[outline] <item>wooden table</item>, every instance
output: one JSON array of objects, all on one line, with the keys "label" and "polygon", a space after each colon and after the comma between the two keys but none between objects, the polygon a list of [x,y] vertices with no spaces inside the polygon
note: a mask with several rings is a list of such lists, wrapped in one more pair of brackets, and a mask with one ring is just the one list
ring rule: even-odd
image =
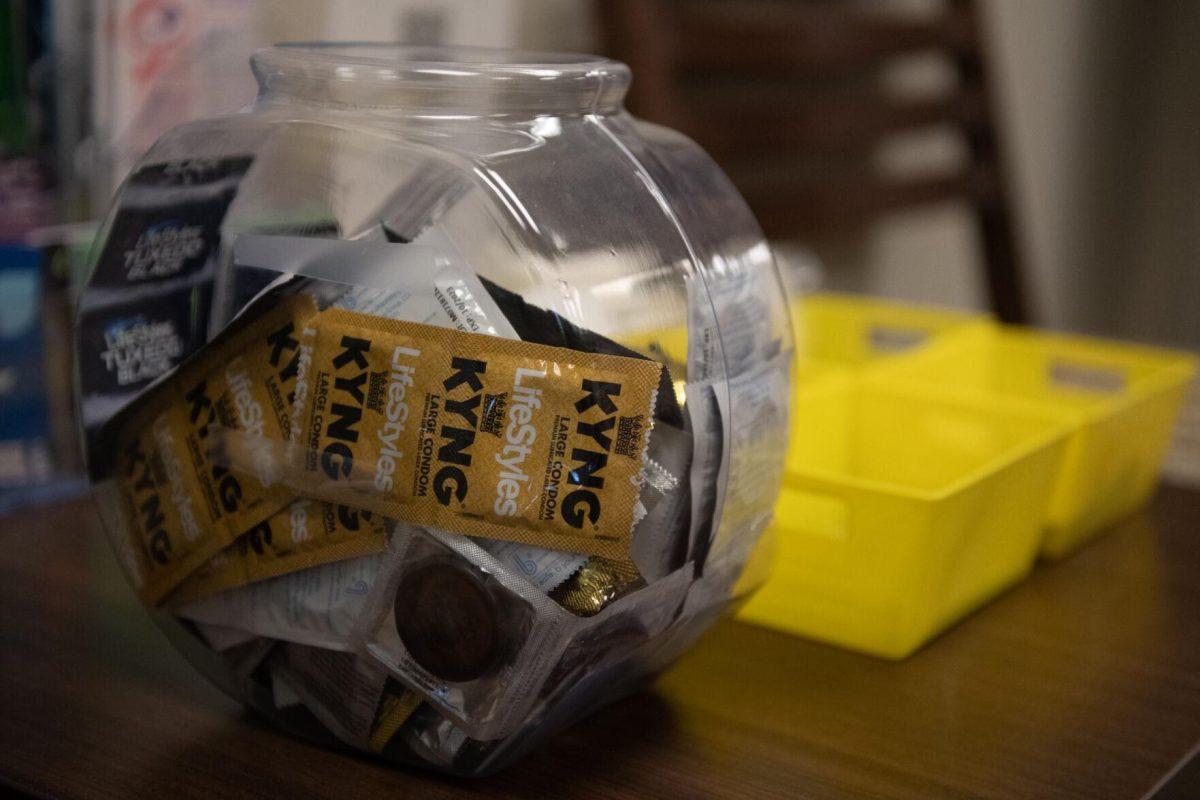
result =
[{"label": "wooden table", "polygon": [[0,519],[0,781],[37,796],[131,798],[295,796],[440,798],[459,795],[599,798],[624,797],[927,797],[1136,798],[1143,795],[1200,740],[1200,493],[1167,486],[1150,508],[1064,563],[1042,566],[1024,583],[902,663],[889,663],[729,621],[720,624],[649,692],[621,702],[557,737],[548,748],[484,784],[400,771],[281,736],[248,715],[193,673],[149,622],[120,577],[86,500]]}]

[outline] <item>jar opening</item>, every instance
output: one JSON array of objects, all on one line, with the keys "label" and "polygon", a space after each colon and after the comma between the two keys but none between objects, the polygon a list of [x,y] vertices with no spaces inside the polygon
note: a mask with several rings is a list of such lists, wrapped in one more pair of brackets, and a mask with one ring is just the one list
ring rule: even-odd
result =
[{"label": "jar opening", "polygon": [[263,97],[280,97],[324,103],[407,110],[417,113],[456,110],[471,114],[531,112],[540,113],[608,113],[619,109],[630,79],[628,68],[619,62],[586,54],[523,51],[467,47],[431,47],[369,42],[301,42],[281,44],[256,52],[250,60]]}]

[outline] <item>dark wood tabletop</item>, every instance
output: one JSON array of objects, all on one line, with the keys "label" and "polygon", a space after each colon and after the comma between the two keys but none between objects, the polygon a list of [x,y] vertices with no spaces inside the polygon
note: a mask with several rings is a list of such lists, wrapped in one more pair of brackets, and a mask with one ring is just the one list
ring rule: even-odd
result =
[{"label": "dark wood tabletop", "polygon": [[624,797],[918,797],[1141,798],[1200,741],[1200,492],[1164,486],[1152,506],[1065,562],[1039,566],[1029,579],[901,663],[887,662],[730,621],[720,623],[648,692],[633,696],[575,725],[541,751],[494,778],[471,782],[399,770],[279,735],[197,677],[151,623],[120,576],[87,500],[23,512],[0,521],[0,781],[32,795],[54,797],[338,797],[564,797],[593,799]]}]

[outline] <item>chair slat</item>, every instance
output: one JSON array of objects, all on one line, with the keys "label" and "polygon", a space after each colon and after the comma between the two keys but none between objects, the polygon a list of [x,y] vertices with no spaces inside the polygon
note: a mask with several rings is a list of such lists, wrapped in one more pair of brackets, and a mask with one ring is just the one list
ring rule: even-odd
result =
[{"label": "chair slat", "polygon": [[789,103],[750,103],[731,95],[711,96],[687,105],[687,112],[679,122],[681,129],[694,138],[719,161],[733,163],[749,154],[758,159],[799,152],[838,152],[864,149],[889,136],[944,125],[967,129],[985,125],[987,117],[982,95],[973,88],[945,96],[904,100],[890,100],[873,93],[842,97],[796,98]]},{"label": "chair slat", "polygon": [[870,173],[842,179],[828,178],[819,182],[802,183],[793,180],[742,182],[740,187],[768,236],[815,235],[862,226],[877,217],[901,209],[932,205],[950,201],[976,202],[994,193],[996,185],[992,171],[984,166],[961,172],[899,181],[884,179]]},{"label": "chair slat", "polygon": [[705,0],[701,2],[677,2],[665,4],[674,40],[676,64],[678,69],[701,68],[726,70],[783,70],[822,71],[856,66],[903,54],[931,50],[968,53],[976,47],[975,29],[965,8],[953,7],[935,15],[880,15],[836,3],[819,4],[784,2],[731,2],[727,0]]}]

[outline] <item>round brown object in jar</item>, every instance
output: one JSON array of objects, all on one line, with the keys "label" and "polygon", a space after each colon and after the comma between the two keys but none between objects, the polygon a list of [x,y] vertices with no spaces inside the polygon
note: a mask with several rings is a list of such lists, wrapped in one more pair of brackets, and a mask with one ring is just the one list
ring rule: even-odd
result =
[{"label": "round brown object in jar", "polygon": [[466,569],[450,562],[436,561],[418,566],[406,574],[397,588],[394,604],[395,625],[400,639],[414,660],[431,674],[450,682],[465,682],[479,678],[491,669],[498,657],[501,643],[501,622],[494,600],[478,578]]}]

